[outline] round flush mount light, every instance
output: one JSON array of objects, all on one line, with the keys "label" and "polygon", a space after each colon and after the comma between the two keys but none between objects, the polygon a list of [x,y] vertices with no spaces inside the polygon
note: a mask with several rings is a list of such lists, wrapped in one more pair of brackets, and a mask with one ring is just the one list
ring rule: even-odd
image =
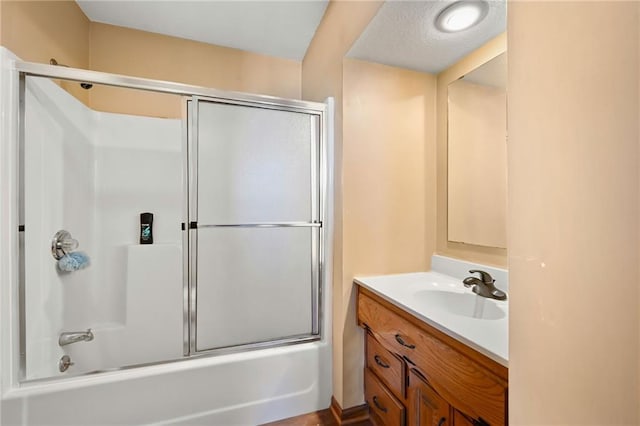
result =
[{"label": "round flush mount light", "polygon": [[487,15],[488,9],[488,4],[484,1],[459,1],[450,5],[440,12],[436,19],[435,24],[440,31],[447,32],[456,32],[465,30],[477,24]]}]

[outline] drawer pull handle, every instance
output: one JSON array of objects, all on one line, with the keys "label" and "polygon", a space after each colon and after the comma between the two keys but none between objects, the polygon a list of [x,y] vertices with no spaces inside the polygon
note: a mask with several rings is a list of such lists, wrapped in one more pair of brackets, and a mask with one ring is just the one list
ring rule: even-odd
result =
[{"label": "drawer pull handle", "polygon": [[375,361],[380,367],[385,368],[385,369],[390,367],[390,365],[383,362],[380,357],[379,355],[375,355],[374,358]]},{"label": "drawer pull handle", "polygon": [[377,396],[374,396],[373,399],[373,401],[375,405],[378,409],[384,413],[387,413],[388,409],[381,405],[378,401]]},{"label": "drawer pull handle", "polygon": [[439,426],[443,426],[445,424],[446,420],[446,419],[447,418],[443,417],[439,420],[438,425]]},{"label": "drawer pull handle", "polygon": [[415,349],[415,345],[406,343],[400,334],[396,334],[395,337],[396,341],[403,346],[404,346],[410,349]]}]

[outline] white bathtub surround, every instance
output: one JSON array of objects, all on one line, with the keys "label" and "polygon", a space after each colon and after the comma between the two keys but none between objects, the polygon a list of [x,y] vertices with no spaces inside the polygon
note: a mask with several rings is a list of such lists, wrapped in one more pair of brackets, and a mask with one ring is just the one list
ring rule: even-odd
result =
[{"label": "white bathtub surround", "polygon": [[461,279],[434,271],[371,277],[355,277],[356,282],[388,301],[448,335],[460,341],[504,366],[508,366],[508,301],[501,301],[480,297],[464,286]]},{"label": "white bathtub surround", "polygon": [[[15,309],[16,293],[10,284],[17,278],[17,265],[15,254],[18,248],[18,241],[14,226],[17,226],[17,189],[14,178],[17,170],[16,158],[17,154],[15,144],[7,142],[15,140],[17,128],[16,117],[16,110],[13,106],[17,101],[17,82],[11,78],[10,69],[15,56],[4,48],[0,47],[0,189],[0,321],[2,325],[0,329],[0,392],[4,395],[12,382],[19,361],[10,348],[16,347],[18,340],[18,324]],[[0,404],[0,424],[4,424],[6,412],[4,404]]]},{"label": "white bathtub surround", "polygon": [[[126,245],[118,248],[125,252],[125,274],[124,286],[125,295],[120,300],[125,310],[119,321],[100,323],[92,328],[95,338],[90,344],[72,344],[63,349],[76,364],[72,367],[81,372],[106,370],[119,367],[178,359],[182,356],[183,335],[182,318],[182,249],[176,244],[154,244],[152,245]],[[104,280],[100,285],[108,286],[108,281]]]},{"label": "white bathtub surround", "polygon": [[[58,334],[65,329],[65,305],[78,307],[67,311],[76,313],[83,306],[88,306],[84,294],[91,289],[95,271],[93,267],[69,274],[60,273],[48,247],[49,242],[43,236],[50,240],[57,231],[65,229],[80,243],[78,248],[94,259],[96,245],[93,237],[95,170],[93,156],[94,148],[92,141],[93,116],[90,110],[52,82],[39,79],[28,81],[26,85],[25,118],[25,157],[30,160],[25,162],[24,180],[25,194],[25,222],[28,232],[24,232],[25,244],[25,291],[26,353],[33,354],[26,359],[26,375],[28,379],[46,377],[56,374],[58,366],[50,360],[59,359],[65,351],[57,345]],[[83,289],[78,292],[68,293],[71,288]],[[89,323],[83,329],[89,328]]]},{"label": "white bathtub surround", "polygon": [[[433,272],[438,272],[461,280],[471,275],[468,270],[482,270],[491,274],[495,281],[495,286],[503,291],[508,292],[509,288],[509,271],[505,269],[466,261],[439,255],[433,255],[431,262]],[[478,276],[476,273],[474,276]]]}]

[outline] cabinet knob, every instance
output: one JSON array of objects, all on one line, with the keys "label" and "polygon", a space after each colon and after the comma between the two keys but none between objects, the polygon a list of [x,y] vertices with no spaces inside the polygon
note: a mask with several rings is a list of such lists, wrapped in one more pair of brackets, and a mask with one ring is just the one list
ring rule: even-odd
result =
[{"label": "cabinet knob", "polygon": [[446,417],[443,417],[439,420],[438,425],[438,426],[442,426],[445,425],[446,421]]}]

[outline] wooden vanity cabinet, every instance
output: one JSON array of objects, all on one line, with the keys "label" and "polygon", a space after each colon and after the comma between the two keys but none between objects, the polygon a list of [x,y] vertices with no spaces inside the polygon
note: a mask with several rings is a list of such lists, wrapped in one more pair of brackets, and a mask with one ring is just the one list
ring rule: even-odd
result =
[{"label": "wooden vanity cabinet", "polygon": [[[358,285],[358,324],[367,330],[365,381],[365,393],[374,422],[380,425],[433,426],[453,426],[482,425],[501,426],[507,424],[507,394],[508,372],[507,368],[436,329],[364,288]],[[400,405],[403,415],[393,417],[393,423],[386,417],[380,415],[380,401],[385,395],[391,396],[396,408]],[[405,422],[398,423],[398,417]]]}]

